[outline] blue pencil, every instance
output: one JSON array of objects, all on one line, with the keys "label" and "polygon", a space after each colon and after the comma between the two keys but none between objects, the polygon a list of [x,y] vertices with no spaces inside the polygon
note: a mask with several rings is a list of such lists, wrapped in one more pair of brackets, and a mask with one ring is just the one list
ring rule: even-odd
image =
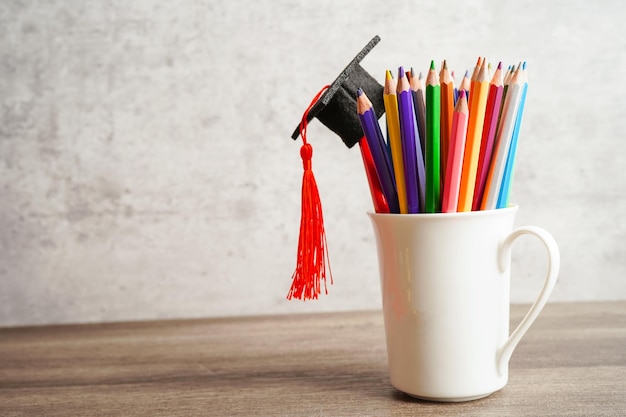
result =
[{"label": "blue pencil", "polygon": [[398,197],[392,169],[391,161],[383,135],[371,102],[361,88],[357,90],[357,110],[364,134],[370,149],[382,191],[387,201],[390,213],[400,213]]}]

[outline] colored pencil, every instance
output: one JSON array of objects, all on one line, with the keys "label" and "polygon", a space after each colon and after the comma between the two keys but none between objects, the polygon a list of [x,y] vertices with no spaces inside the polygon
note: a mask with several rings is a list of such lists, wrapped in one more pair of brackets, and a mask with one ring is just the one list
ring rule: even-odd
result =
[{"label": "colored pencil", "polygon": [[[416,137],[416,121],[413,103],[413,96],[405,73],[401,66],[398,71],[397,90],[398,109],[402,148],[403,164],[405,178],[407,205],[407,209],[409,213],[418,213],[420,209],[418,185],[417,150],[419,146],[419,141]],[[422,158],[420,153],[419,158]]]},{"label": "colored pencil", "polygon": [[454,84],[453,79],[448,69],[446,60],[444,60],[440,74],[441,98],[441,173],[442,183],[445,182],[446,167],[452,124],[453,114],[455,106],[454,91]]},{"label": "colored pencil", "polygon": [[383,192],[387,201],[390,213],[399,213],[399,206],[397,193],[391,167],[391,162],[387,152],[383,135],[371,102],[361,88],[357,92],[357,110],[363,131],[369,146]]},{"label": "colored pencil", "polygon": [[469,77],[469,73],[466,69],[466,71],[464,75],[458,88],[458,90],[459,94],[461,90],[465,91],[466,95],[466,100],[470,101],[469,100],[469,97],[471,85],[471,82]]},{"label": "colored pencil", "polygon": [[479,210],[485,186],[488,171],[493,151],[493,146],[497,129],[503,93],[503,85],[502,64],[500,61],[490,83],[482,135],[473,199],[472,210]]},{"label": "colored pencil", "polygon": [[480,149],[489,85],[485,60],[483,61],[471,91],[469,106],[469,114],[468,127],[460,189],[459,192],[458,211],[471,211]]},{"label": "colored pencil", "polygon": [[434,61],[431,61],[430,69],[427,76],[425,89],[426,95],[426,141],[425,154],[426,188],[425,205],[424,212],[433,213],[440,211],[440,204],[441,171],[440,162],[441,154],[440,143],[441,137],[440,133],[441,125],[441,95],[439,78],[435,70],[435,66]]},{"label": "colored pencil", "polygon": [[[474,67],[472,74],[470,78],[470,87],[468,91],[470,91],[471,92],[474,88],[477,79],[481,69],[482,59],[483,58],[479,57],[475,66]],[[471,112],[472,104],[472,99],[469,95],[467,98],[469,111]],[[469,124],[468,127],[469,129]]]},{"label": "colored pencil", "polygon": [[388,69],[387,69],[383,95],[388,133],[388,142],[390,147],[393,165],[394,174],[398,196],[400,213],[407,214],[408,210],[406,188],[402,151],[402,142],[400,130],[400,123],[398,105],[396,93],[397,83]]},{"label": "colored pencil", "polygon": [[503,101],[501,105],[503,106],[506,98],[506,94],[508,89],[508,87],[511,81],[512,75],[513,75],[515,70],[515,66],[509,66],[507,69],[506,73],[504,74],[503,81],[504,88],[503,91]]},{"label": "colored pencil", "polygon": [[521,68],[518,67],[513,76],[507,91],[506,99],[500,119],[500,125],[497,132],[494,152],[491,161],[481,204],[481,210],[496,209],[510,147],[522,91],[522,83]]},{"label": "colored pencil", "polygon": [[468,109],[465,91],[461,90],[454,110],[447,164],[444,185],[442,193],[442,212],[457,212],[457,207],[460,182],[468,121]]},{"label": "colored pencil", "polygon": [[453,88],[454,105],[455,107],[458,99],[459,93],[459,91],[455,81],[455,73],[452,69],[450,72]]},{"label": "colored pencil", "polygon": [[[425,90],[424,81],[421,71],[417,77],[418,83],[418,90],[415,92],[412,91],[413,101],[413,112],[416,122],[414,126],[415,130],[416,144],[416,162],[418,178],[418,186],[419,202],[421,210],[423,211],[425,204],[425,182],[426,178],[425,167],[425,143],[426,133]],[[418,108],[416,108],[416,103],[417,102]],[[420,122],[418,125],[418,119]]]},{"label": "colored pencil", "polygon": [[504,82],[507,86],[510,83],[512,75],[513,75],[515,70],[515,66],[513,65],[509,65],[507,69],[507,71],[504,77]]},{"label": "colored pencil", "polygon": [[376,213],[389,213],[389,209],[387,201],[382,190],[376,169],[367,140],[364,136],[359,142],[359,146],[367,178],[374,209]]},{"label": "colored pencil", "polygon": [[501,186],[497,206],[497,208],[503,208],[508,207],[509,203],[511,189],[511,185],[516,158],[519,134],[524,108],[528,86],[526,68],[526,63],[524,62],[522,66],[522,73],[523,83],[519,106],[517,113],[509,151],[505,168],[502,185]]},{"label": "colored pencil", "polygon": [[426,133],[426,108],[424,87],[424,81],[421,71],[417,77],[414,73],[410,85],[413,96],[416,120],[418,130],[419,140],[421,146],[421,150],[424,151],[425,147]]},{"label": "colored pencil", "polygon": [[386,134],[384,136],[372,102],[360,87],[357,92],[357,111],[364,136],[359,143],[376,213],[443,213],[498,209],[508,207],[516,162],[520,131],[528,88],[526,62],[504,68],[502,62],[492,68],[485,58],[479,56],[476,65],[470,71],[466,70],[457,89],[453,71],[449,68],[447,60],[443,60],[439,72],[435,68],[435,62],[431,61],[425,77],[399,67],[397,79],[389,70],[385,71],[383,94]]}]

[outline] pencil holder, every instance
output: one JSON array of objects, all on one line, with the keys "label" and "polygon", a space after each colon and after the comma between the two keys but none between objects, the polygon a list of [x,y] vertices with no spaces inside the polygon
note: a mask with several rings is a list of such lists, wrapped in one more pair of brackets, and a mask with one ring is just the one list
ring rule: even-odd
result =
[{"label": "pencil holder", "polygon": [[[545,230],[535,226],[513,227],[517,206],[502,209],[455,213],[417,214],[384,214],[368,213],[374,228],[378,253],[390,381],[398,390],[422,399],[451,402],[472,400],[484,397],[504,387],[508,380],[508,365],[512,352],[541,311],[553,290],[558,274],[560,260],[558,247],[553,237]],[[534,235],[545,245],[549,261],[544,285],[531,308],[513,332],[509,333],[510,281],[511,250],[515,239],[524,234]]]}]

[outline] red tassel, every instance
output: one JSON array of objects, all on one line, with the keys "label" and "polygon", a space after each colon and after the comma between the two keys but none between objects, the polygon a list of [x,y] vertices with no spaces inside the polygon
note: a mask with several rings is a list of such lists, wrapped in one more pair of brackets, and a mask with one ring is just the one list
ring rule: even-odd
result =
[{"label": "red tassel", "polygon": [[303,142],[300,152],[303,162],[304,171],[302,185],[302,197],[301,216],[296,268],[292,276],[292,285],[286,298],[290,299],[295,298],[303,300],[312,299],[317,299],[323,282],[325,294],[328,293],[326,278],[327,266],[331,284],[333,283],[328,256],[327,244],[323,220],[322,207],[315,178],[313,174],[311,161],[313,150],[306,137],[307,116],[311,108],[328,87],[327,85],[318,93],[304,113],[300,127],[300,132]]}]

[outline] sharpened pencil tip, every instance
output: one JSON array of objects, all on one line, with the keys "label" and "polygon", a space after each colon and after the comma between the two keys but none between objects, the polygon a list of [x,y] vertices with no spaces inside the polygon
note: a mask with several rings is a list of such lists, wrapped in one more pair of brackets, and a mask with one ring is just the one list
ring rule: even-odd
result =
[{"label": "sharpened pencil tip", "polygon": [[405,76],[405,74],[404,70],[402,66],[400,66],[398,70],[398,79],[403,78],[401,77]]},{"label": "sharpened pencil tip", "polygon": [[386,70],[386,80],[390,80],[393,79],[392,75],[390,70]]},{"label": "sharpened pencil tip", "polygon": [[522,65],[522,70],[525,70],[526,68],[526,61],[524,61]]},{"label": "sharpened pencil tip", "polygon": [[434,70],[435,68],[435,64],[433,59],[432,61],[431,59],[430,70]]},{"label": "sharpened pencil tip", "polygon": [[363,95],[364,93],[362,89],[363,88],[358,88],[357,91],[357,97],[359,97]]},{"label": "sharpened pencil tip", "polygon": [[502,62],[500,61],[497,67],[497,69],[500,69],[501,71],[502,67]]}]

